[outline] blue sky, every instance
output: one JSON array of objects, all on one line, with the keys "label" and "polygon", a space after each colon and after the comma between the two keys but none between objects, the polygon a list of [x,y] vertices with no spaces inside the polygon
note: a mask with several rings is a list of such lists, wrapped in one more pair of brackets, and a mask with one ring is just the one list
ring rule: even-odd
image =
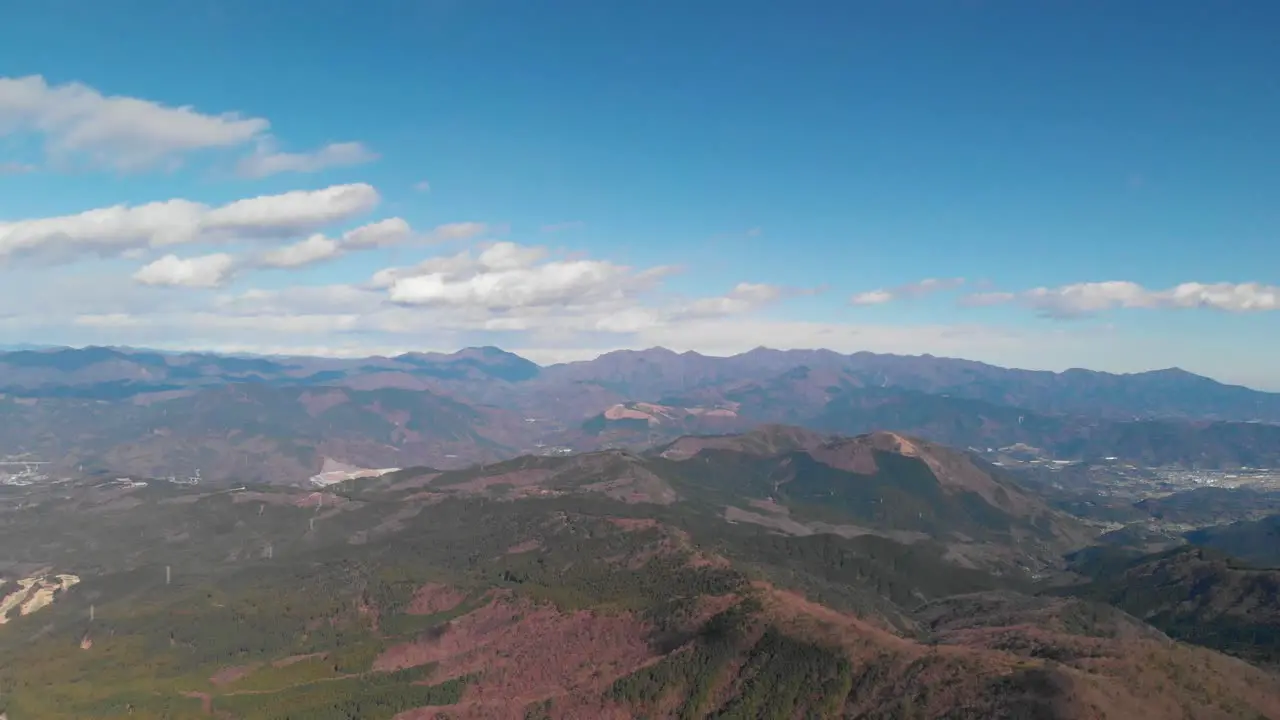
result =
[{"label": "blue sky", "polygon": [[402,0],[291,3],[50,0],[5,8],[0,33],[0,271],[0,342],[107,343],[249,351],[354,354],[494,343],[544,361],[583,357],[619,347],[667,346],[723,354],[760,345],[954,355],[1014,366],[1128,371],[1177,365],[1232,381],[1280,390],[1280,156],[1279,6],[1268,2],[765,2]]}]

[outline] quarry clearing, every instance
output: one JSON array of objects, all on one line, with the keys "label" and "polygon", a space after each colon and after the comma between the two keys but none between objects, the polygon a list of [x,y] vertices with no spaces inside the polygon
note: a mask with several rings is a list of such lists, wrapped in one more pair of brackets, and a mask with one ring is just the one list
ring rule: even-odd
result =
[{"label": "quarry clearing", "polygon": [[80,577],[71,574],[37,575],[17,580],[18,588],[0,599],[0,624],[6,624],[15,610],[22,616],[26,616],[52,604],[57,597],[58,593],[63,592],[80,582]]}]

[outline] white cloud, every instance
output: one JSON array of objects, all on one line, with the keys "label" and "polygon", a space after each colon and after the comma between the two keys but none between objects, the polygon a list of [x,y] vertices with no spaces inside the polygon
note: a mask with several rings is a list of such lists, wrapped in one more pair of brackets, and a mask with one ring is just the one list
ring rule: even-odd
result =
[{"label": "white cloud", "polygon": [[213,288],[222,285],[232,273],[236,260],[226,252],[207,255],[183,259],[171,254],[158,259],[138,270],[132,277],[142,285],[199,288]]},{"label": "white cloud", "polygon": [[238,334],[248,332],[263,333],[264,337],[345,332],[357,327],[360,319],[358,315],[309,314],[242,316],[200,312],[198,313],[161,315],[87,314],[77,316],[72,320],[77,326],[116,330],[148,330],[160,334],[189,333],[196,332],[204,335],[222,333]]},{"label": "white cloud", "polygon": [[379,193],[367,183],[333,186],[317,191],[296,191],[241,200],[209,211],[201,224],[204,230],[212,233],[259,236],[288,235],[303,230],[328,225],[371,211],[380,201]]},{"label": "white cloud", "polygon": [[0,77],[0,135],[42,135],[46,152],[58,164],[83,160],[92,166],[127,172],[178,167],[187,153],[212,149],[228,150],[255,143],[255,152],[239,161],[236,172],[243,177],[258,178],[286,172],[309,173],[332,167],[350,166],[377,160],[378,155],[359,142],[333,142],[311,152],[294,153],[279,151],[268,120],[231,113],[208,114],[189,106],[173,106],[133,97],[106,95],[77,81],[53,86],[39,75],[20,77]]},{"label": "white cloud", "polygon": [[238,162],[237,171],[242,177],[259,178],[286,172],[299,173],[311,173],[333,167],[342,167],[363,164],[376,160],[380,157],[359,142],[331,143],[311,153],[288,153],[275,150],[273,142],[263,141],[254,153]]},{"label": "white cloud", "polygon": [[340,257],[350,251],[371,249],[390,246],[400,242],[411,236],[411,227],[401,218],[396,217],[379,221],[350,230],[343,234],[340,240],[331,239],[321,234],[314,234],[294,244],[263,254],[256,264],[264,267],[283,268],[294,268]]},{"label": "white cloud", "polygon": [[407,305],[469,307],[499,310],[533,307],[581,305],[622,299],[652,287],[659,276],[655,271],[635,272],[631,268],[600,260],[545,260],[546,249],[522,246],[509,242],[499,242],[491,245],[473,259],[469,252],[447,258],[435,258],[414,268],[387,270],[375,277],[375,284],[388,285],[388,297],[394,302]]},{"label": "white cloud", "polygon": [[855,305],[876,305],[888,303],[896,298],[890,291],[884,290],[874,290],[856,294],[851,298],[850,302]]},{"label": "white cloud", "polygon": [[409,238],[411,234],[411,229],[408,223],[401,218],[393,217],[363,226],[343,234],[343,244],[349,249],[361,249],[385,247],[397,244]]},{"label": "white cloud", "polygon": [[0,257],[42,253],[66,259],[84,251],[114,256],[135,248],[156,248],[200,241],[218,241],[286,237],[309,231],[369,212],[379,203],[379,194],[368,184],[337,185],[316,191],[296,191],[241,200],[214,208],[195,202],[179,199],[134,206],[119,205],[66,216],[0,223]]},{"label": "white cloud", "polygon": [[445,242],[470,239],[481,236],[490,230],[486,223],[474,222],[457,222],[439,225],[428,234],[428,239],[434,242]]},{"label": "white cloud", "polygon": [[1008,303],[1013,301],[1018,297],[1015,293],[999,291],[988,291],[969,294],[964,297],[960,301],[962,305],[979,307],[990,306]]},{"label": "white cloud", "polygon": [[412,187],[417,192],[427,193],[431,191],[431,185],[427,180],[422,180],[415,183]]},{"label": "white cloud", "polygon": [[856,294],[850,298],[850,303],[856,305],[876,305],[883,304],[897,300],[918,298],[929,294],[958,288],[966,281],[962,278],[927,278],[917,282],[906,284],[891,288],[881,288]]},{"label": "white cloud", "polygon": [[308,312],[322,314],[360,314],[365,315],[375,312],[384,304],[385,298],[382,293],[349,285],[296,286],[272,290],[252,289],[233,294],[224,294],[215,298],[212,309],[220,314],[250,316],[303,314]]},{"label": "white cloud", "polygon": [[303,240],[296,243],[264,254],[260,261],[261,266],[277,268],[292,268],[312,264],[320,261],[337,257],[342,251],[338,241],[328,238],[321,234],[314,234]]},{"label": "white cloud", "polygon": [[510,242],[499,242],[491,245],[481,252],[478,259],[478,267],[493,271],[508,271],[531,267],[548,254],[547,248],[532,246],[523,246]]},{"label": "white cloud", "polygon": [[1280,286],[1257,283],[1210,283],[1188,282],[1163,290],[1152,290],[1131,281],[1107,281],[1070,284],[1054,288],[1041,287],[1019,292],[991,292],[974,294],[965,298],[965,303],[972,305],[1020,304],[1052,317],[1072,317],[1093,314],[1117,308],[1170,309],[1207,308],[1227,312],[1252,312],[1280,310]]},{"label": "white cloud", "polygon": [[744,282],[737,285],[729,292],[722,296],[697,299],[675,314],[680,317],[701,318],[731,315],[749,312],[780,299],[789,293],[782,288],[774,285]]},{"label": "white cloud", "polygon": [[174,107],[130,97],[105,95],[79,82],[53,86],[39,75],[18,78],[0,78],[0,135],[15,133],[43,134],[49,154],[60,161],[81,155],[94,164],[122,171],[133,171],[175,164],[181,154],[198,150],[239,146],[263,135],[269,128],[268,120],[243,116],[234,113],[206,114],[188,106]]},{"label": "white cloud", "polygon": [[0,162],[0,175],[18,175],[32,172],[37,168],[33,165],[19,162],[7,161],[9,162]]}]

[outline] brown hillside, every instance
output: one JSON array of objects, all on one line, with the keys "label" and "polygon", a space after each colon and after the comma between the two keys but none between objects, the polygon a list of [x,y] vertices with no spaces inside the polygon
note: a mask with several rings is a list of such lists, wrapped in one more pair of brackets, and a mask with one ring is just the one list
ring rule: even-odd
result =
[{"label": "brown hillside", "polygon": [[438,678],[476,676],[459,703],[401,713],[397,720],[508,718],[544,717],[557,719],[709,717],[743,707],[743,698],[752,697],[753,674],[773,668],[761,654],[769,647],[809,648],[816,657],[829,652],[845,667],[830,678],[835,685],[802,689],[795,702],[821,717],[1094,720],[1113,718],[1162,720],[1277,717],[1280,712],[1280,680],[1253,667],[1210,651],[1184,646],[1145,630],[1121,631],[1075,624],[1076,632],[1067,632],[1056,615],[1076,612],[1069,604],[1045,605],[1023,598],[1029,608],[1007,602],[978,613],[971,621],[950,617],[941,623],[936,645],[912,641],[787,591],[758,582],[744,597],[755,609],[742,623],[731,654],[720,661],[709,678],[696,712],[688,716],[688,688],[681,677],[638,702],[622,697],[614,688],[698,651],[698,638],[664,653],[645,641],[650,628],[642,618],[625,612],[563,611],[502,596],[452,622],[442,631],[387,650],[375,664],[381,670],[439,662]]}]

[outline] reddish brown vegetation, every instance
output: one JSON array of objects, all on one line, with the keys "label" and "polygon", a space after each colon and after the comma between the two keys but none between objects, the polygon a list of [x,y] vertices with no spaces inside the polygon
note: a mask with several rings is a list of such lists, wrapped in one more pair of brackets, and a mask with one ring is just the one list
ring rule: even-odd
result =
[{"label": "reddish brown vegetation", "polygon": [[346,504],[350,502],[346,498],[332,493],[319,491],[295,495],[291,503],[298,507],[313,507],[330,508]]},{"label": "reddish brown vegetation", "polygon": [[208,693],[189,691],[181,693],[184,697],[201,700],[201,710],[204,715],[212,715],[212,697]]},{"label": "reddish brown vegetation", "polygon": [[534,539],[530,539],[514,545],[507,549],[505,554],[519,554],[536,550],[542,547],[542,543],[538,540]]},{"label": "reddish brown vegetation", "polygon": [[629,717],[599,700],[614,679],[628,674],[655,657],[647,641],[649,626],[629,614],[582,611],[563,613],[551,607],[501,597],[417,641],[390,648],[375,660],[375,670],[393,670],[430,663],[440,663],[432,681],[478,673],[459,705],[402,714],[401,718],[429,719],[443,712],[453,718],[522,718],[524,705],[555,696],[558,717]]},{"label": "reddish brown vegetation", "polygon": [[466,598],[466,594],[448,586],[436,583],[428,583],[417,590],[407,609],[408,614],[423,615],[429,615],[450,610],[457,606]]}]

